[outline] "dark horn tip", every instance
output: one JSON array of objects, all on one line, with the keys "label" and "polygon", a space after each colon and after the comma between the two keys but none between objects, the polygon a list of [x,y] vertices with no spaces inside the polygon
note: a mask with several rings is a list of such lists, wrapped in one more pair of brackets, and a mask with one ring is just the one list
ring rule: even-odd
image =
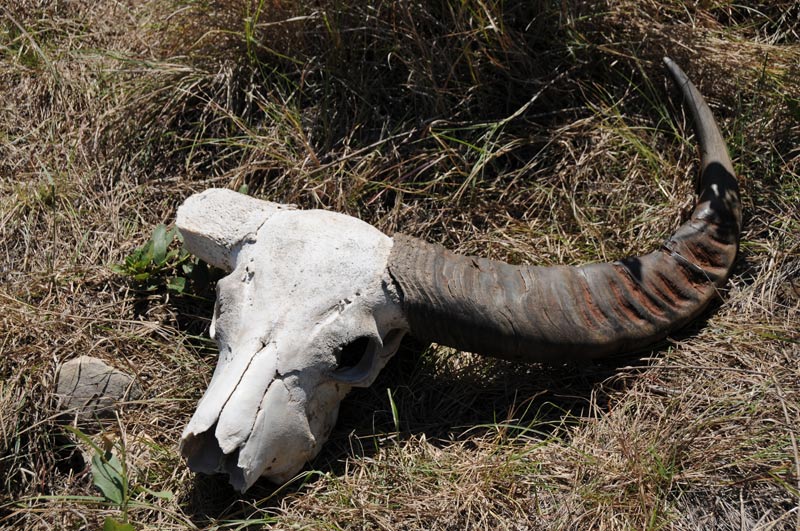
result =
[{"label": "dark horn tip", "polygon": [[689,82],[689,78],[679,66],[670,58],[665,56],[663,59],[664,64],[668,70],[675,81],[680,85],[685,84]]}]

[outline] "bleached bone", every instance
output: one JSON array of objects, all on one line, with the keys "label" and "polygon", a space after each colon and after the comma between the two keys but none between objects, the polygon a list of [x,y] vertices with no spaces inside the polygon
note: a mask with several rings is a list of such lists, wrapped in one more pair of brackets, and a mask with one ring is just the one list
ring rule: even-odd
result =
[{"label": "bleached bone", "polygon": [[[335,423],[340,401],[352,386],[368,386],[395,351],[408,326],[403,316],[398,296],[386,268],[393,241],[367,223],[345,215],[319,210],[301,211],[254,199],[228,190],[214,189],[190,197],[179,210],[177,222],[189,250],[200,258],[232,272],[217,284],[218,295],[210,332],[220,346],[219,360],[210,384],[184,434],[182,448],[193,470],[207,473],[227,472],[234,487],[244,491],[262,474],[276,482],[285,481],[317,453]],[[349,366],[350,344],[367,351]]]},{"label": "bleached bone", "polygon": [[738,247],[741,219],[738,187],[724,141],[705,101],[681,70],[670,59],[664,59],[693,116],[701,152],[700,198],[692,215],[657,252],[612,263],[570,267],[513,266],[500,262],[458,255],[403,234],[390,238],[362,221],[340,214],[318,210],[302,211],[215,188],[189,198],[178,211],[177,224],[191,253],[232,272],[217,284],[218,297],[211,329],[221,352],[210,385],[182,436],[182,451],[193,471],[227,473],[234,488],[244,491],[262,475],[276,482],[286,481],[317,454],[335,422],[340,401],[353,386],[369,386],[394,352],[406,331],[423,339],[469,351],[521,361],[550,361],[568,358],[593,358],[641,347],[660,339],[695,318],[717,294],[731,270]]}]

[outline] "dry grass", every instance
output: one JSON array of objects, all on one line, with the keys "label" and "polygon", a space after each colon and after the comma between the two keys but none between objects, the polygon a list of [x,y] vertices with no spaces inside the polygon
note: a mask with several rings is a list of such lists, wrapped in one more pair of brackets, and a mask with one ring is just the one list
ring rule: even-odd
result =
[{"label": "dry grass", "polygon": [[[363,529],[800,529],[800,346],[800,9],[795,2],[691,2],[616,0],[601,2],[386,2],[257,0],[72,2],[25,0],[0,5],[0,479],[0,527],[11,529],[96,529],[120,508],[98,502],[84,454],[91,449],[56,421],[52,397],[57,363],[87,353],[138,375],[146,399],[122,408],[116,421],[80,427],[96,441],[106,439],[125,455],[132,484],[174,493],[170,500],[135,491],[129,515],[137,529],[230,528]],[[212,186],[247,187],[255,196],[355,214],[388,233],[403,231],[464,251],[517,262],[580,263],[647,251],[660,243],[691,206],[695,151],[688,125],[658,62],[665,53],[678,60],[714,107],[742,177],[745,223],[740,257],[722,304],[669,341],[628,357],[587,366],[546,368],[518,366],[408,342],[372,388],[354,392],[345,402],[337,429],[308,475],[280,489],[261,483],[244,496],[234,495],[219,478],[193,478],[177,454],[177,439],[210,375],[215,352],[206,335],[213,286],[197,280],[186,295],[142,289],[110,269],[149,237],[156,223],[172,221],[176,206],[190,193]],[[387,388],[398,408],[393,419]],[[153,274],[160,284],[169,270]]]}]

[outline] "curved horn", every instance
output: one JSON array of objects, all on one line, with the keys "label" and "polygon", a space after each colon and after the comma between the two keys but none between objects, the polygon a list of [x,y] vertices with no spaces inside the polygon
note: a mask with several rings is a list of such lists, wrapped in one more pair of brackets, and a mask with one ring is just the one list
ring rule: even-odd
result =
[{"label": "curved horn", "polygon": [[665,57],[666,66],[679,88],[692,114],[701,153],[700,197],[690,219],[658,250],[650,254],[609,263],[570,267],[512,266],[502,262],[454,254],[441,247],[403,235],[395,236],[388,269],[399,288],[411,333],[422,339],[461,349],[514,360],[553,361],[563,358],[592,358],[635,349],[661,339],[698,316],[715,296],[731,270],[738,248],[741,220],[738,186],[724,140],[702,95],[674,62]]}]

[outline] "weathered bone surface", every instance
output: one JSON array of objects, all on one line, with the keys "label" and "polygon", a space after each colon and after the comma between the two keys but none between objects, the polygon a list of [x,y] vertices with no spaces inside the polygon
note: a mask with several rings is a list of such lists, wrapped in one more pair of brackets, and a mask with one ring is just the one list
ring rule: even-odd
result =
[{"label": "weathered bone surface", "polygon": [[[191,253],[232,273],[219,282],[211,333],[219,345],[220,355],[212,380],[182,438],[182,450],[193,470],[207,473],[225,472],[236,489],[246,490],[261,474],[278,483],[287,480],[318,453],[336,420],[339,403],[352,386],[369,386],[394,352],[407,328],[395,289],[386,267],[393,240],[363,221],[334,212],[293,210],[218,188],[190,197],[178,211],[177,224]],[[364,355],[351,360],[351,345],[365,349]]]},{"label": "weathered bone surface", "polygon": [[700,197],[693,215],[658,251],[613,263],[571,267],[512,266],[501,262],[457,255],[403,234],[391,239],[366,223],[344,215],[318,210],[304,211],[247,197],[228,190],[213,189],[190,197],[179,210],[177,224],[191,253],[232,273],[217,284],[218,297],[211,329],[221,353],[211,383],[183,434],[182,451],[194,471],[227,473],[234,488],[245,490],[262,475],[278,483],[288,479],[317,454],[335,422],[340,401],[352,386],[370,386],[407,331],[424,339],[466,350],[523,361],[546,361],[597,357],[643,346],[660,339],[695,318],[717,294],[731,270],[738,246],[741,218],[738,187],[724,141],[702,96],[674,63],[664,59],[694,118],[701,151]]}]

